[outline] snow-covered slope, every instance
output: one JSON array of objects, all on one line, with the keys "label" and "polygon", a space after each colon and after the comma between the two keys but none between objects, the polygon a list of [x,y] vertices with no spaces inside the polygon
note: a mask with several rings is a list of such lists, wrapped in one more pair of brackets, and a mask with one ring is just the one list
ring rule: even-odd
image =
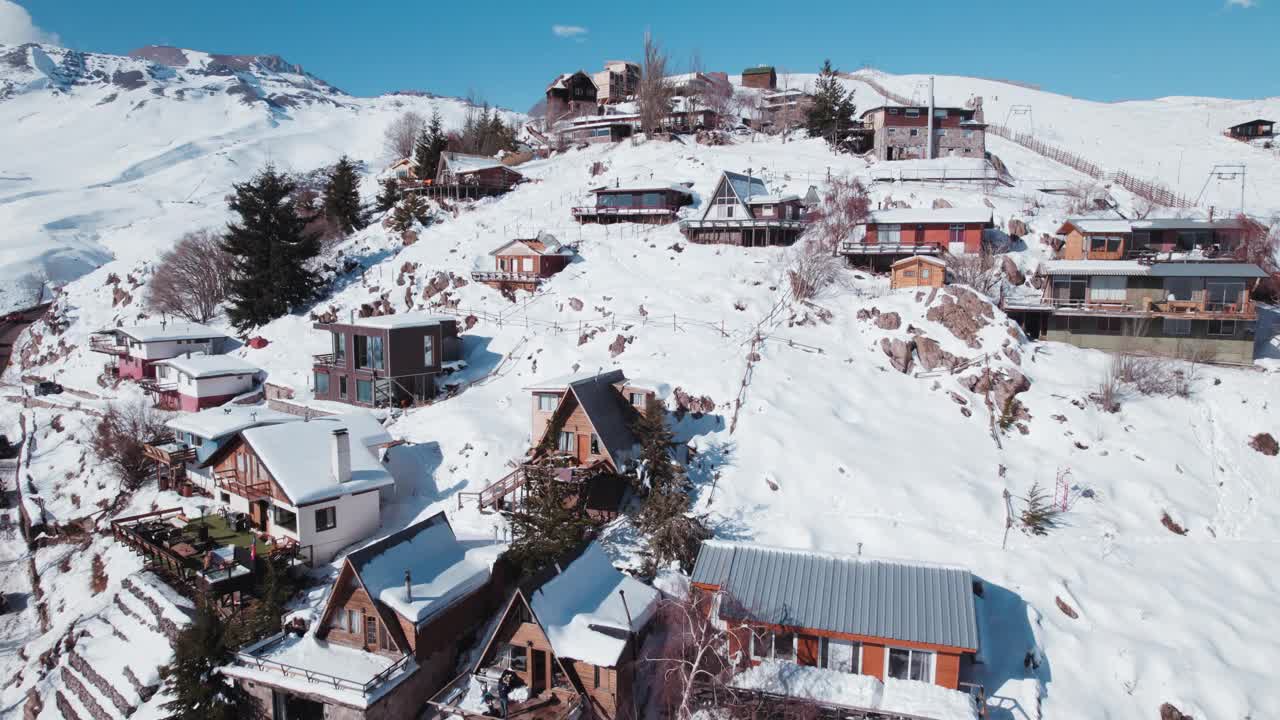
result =
[{"label": "snow-covered slope", "polygon": [[[569,214],[588,188],[613,180],[692,181],[699,205],[705,202],[721,169],[752,169],[778,191],[802,192],[836,174],[870,178],[873,168],[860,158],[831,155],[820,141],[748,140],[724,147],[652,142],[577,150],[521,167],[534,181],[501,198],[482,201],[421,232],[412,246],[374,225],[341,247],[362,264],[316,307],[344,312],[384,297],[398,312],[447,300],[476,321],[464,340],[467,388],[455,397],[401,416],[390,431],[413,442],[397,469],[402,494],[384,510],[383,533],[442,509],[460,533],[493,537],[502,519],[458,506],[457,492],[474,492],[500,477],[530,443],[526,386],[542,376],[613,367],[713,401],[713,412],[681,419],[677,432],[698,450],[690,471],[717,537],[961,564],[986,581],[980,677],[991,697],[992,718],[1147,718],[1166,700],[1198,718],[1263,717],[1280,703],[1270,669],[1280,654],[1271,626],[1278,586],[1272,569],[1280,559],[1277,461],[1247,446],[1255,432],[1280,433],[1273,408],[1280,399],[1280,352],[1262,343],[1263,359],[1252,369],[1201,368],[1188,399],[1125,395],[1119,413],[1105,413],[1089,400],[1110,363],[1105,354],[1024,340],[995,308],[972,348],[928,314],[943,298],[888,290],[885,280],[849,272],[846,286],[803,306],[787,300],[783,249],[688,245],[675,227],[577,226]],[[54,377],[75,392],[22,412],[38,437],[30,474],[51,515],[61,523],[88,515],[117,488],[85,446],[97,410],[111,399],[138,395],[136,386],[99,387],[101,357],[85,350],[90,331],[138,316],[144,252],[129,245],[166,242],[193,223],[222,220],[221,195],[268,157],[286,152],[300,169],[346,152],[371,161],[377,155],[382,127],[364,116],[392,117],[379,101],[342,100],[367,106],[237,120],[254,131],[195,156],[106,189],[86,188],[141,161],[92,156],[82,181],[70,167],[47,171],[77,189],[49,193],[129,209],[135,219],[98,240],[120,257],[68,283],[56,309],[65,326],[33,325],[24,372]],[[103,538],[94,538],[67,563],[68,545],[41,549],[33,558],[51,625],[41,632],[34,604],[0,621],[3,635],[21,640],[0,650],[0,676],[19,678],[0,690],[0,713],[18,709],[33,686],[48,710],[65,681],[40,669],[38,659],[85,617],[97,613],[141,563]],[[874,201],[992,207],[998,225],[1017,217],[1029,225],[1028,239],[1053,230],[1066,215],[1069,199],[1036,191],[1042,181],[1083,182],[1083,176],[995,137],[989,147],[1009,168],[1013,186],[874,184]],[[580,245],[581,258],[534,296],[521,295],[517,304],[474,282],[429,293],[431,279],[487,267],[493,247],[543,230]],[[325,347],[306,316],[280,318],[259,331],[270,345],[237,352],[306,397],[312,355]],[[1071,488],[1065,526],[1041,538],[1005,530],[1004,490],[1023,496],[1034,481],[1052,490],[1060,473]],[[903,374],[893,369],[880,341],[911,338],[920,332],[957,356],[988,359],[966,373]],[[983,368],[1031,380],[1020,397],[1031,419],[999,431],[981,395],[960,381]],[[172,187],[198,182],[205,167],[214,167],[199,207],[163,214]],[[200,502],[145,487],[122,512],[181,505],[194,509]],[[18,544],[6,540],[0,582],[23,591],[28,577]],[[39,195],[8,211],[15,220],[50,217],[60,203]],[[107,594],[87,597],[89,557],[106,559]],[[624,561],[632,551],[625,525],[610,529],[610,551]],[[7,398],[0,402],[0,427],[14,428],[21,407]],[[74,144],[89,125],[73,123],[45,138]],[[895,330],[858,317],[873,310],[901,317]],[[110,273],[118,274],[132,299],[114,306]],[[1044,255],[1034,241],[1014,255],[1026,267]],[[62,96],[42,96],[37,125],[62,121],[43,106]],[[859,82],[858,105],[869,108],[874,90]],[[1161,522],[1164,514],[1188,530],[1176,535]],[[98,653],[101,632],[83,642]]]},{"label": "snow-covered slope", "polygon": [[227,218],[224,198],[232,183],[243,180],[269,162],[288,172],[305,172],[331,164],[344,152],[376,172],[388,162],[382,147],[382,130],[399,114],[410,109],[425,115],[438,108],[447,128],[460,127],[467,105],[460,100],[422,95],[392,95],[375,98],[354,98],[274,56],[228,56],[162,47],[147,47],[128,57],[75,52],[43,45],[0,46],[0,183],[0,312],[33,304],[43,278],[58,286],[114,258],[129,261],[154,257],[189,229],[221,225]]}]

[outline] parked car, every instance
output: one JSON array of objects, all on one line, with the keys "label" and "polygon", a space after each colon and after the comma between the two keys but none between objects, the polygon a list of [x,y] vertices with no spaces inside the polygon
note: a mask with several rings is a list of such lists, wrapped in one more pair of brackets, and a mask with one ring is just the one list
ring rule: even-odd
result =
[{"label": "parked car", "polygon": [[63,386],[53,381],[41,381],[36,384],[34,392],[36,396],[60,394],[64,391]]}]

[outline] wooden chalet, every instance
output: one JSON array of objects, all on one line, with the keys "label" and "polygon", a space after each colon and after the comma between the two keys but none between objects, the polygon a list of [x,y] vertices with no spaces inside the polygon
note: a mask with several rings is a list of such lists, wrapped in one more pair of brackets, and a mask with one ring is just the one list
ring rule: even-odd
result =
[{"label": "wooden chalet", "polygon": [[689,205],[693,200],[690,184],[662,183],[639,184],[624,187],[618,184],[596,188],[590,191],[595,197],[596,203],[591,206],[581,206],[572,208],[573,217],[580,223],[609,224],[619,222],[630,222],[652,224],[664,224],[676,221],[679,208]]},{"label": "wooden chalet", "polygon": [[[740,658],[740,675],[758,680],[772,673],[785,676],[788,665],[810,668],[828,684],[867,688],[865,695],[875,706],[847,708],[845,717],[924,718],[940,716],[919,705],[904,713],[887,702],[900,681],[927,683],[952,691],[919,694],[941,700],[942,706],[966,708],[977,718],[977,706],[970,687],[981,697],[981,690],[963,681],[980,647],[975,580],[967,569],[714,540],[702,544],[691,578],[691,588],[700,605],[730,628],[728,656]],[[786,695],[789,691],[784,682],[764,689]]]},{"label": "wooden chalet", "polygon": [[1275,135],[1274,130],[1275,120],[1255,119],[1229,127],[1224,134],[1228,137],[1244,141],[1271,138]]},{"label": "wooden chalet", "polygon": [[449,681],[458,660],[461,641],[497,610],[506,594],[507,574],[497,562],[501,546],[486,540],[458,540],[443,511],[347,555],[314,628],[299,632],[287,631],[251,645],[236,653],[234,662],[220,669],[279,718],[340,718],[344,720],[396,720],[419,717],[429,698]]},{"label": "wooden chalet", "polygon": [[1158,218],[1134,220],[1118,219],[1074,218],[1065,221],[1056,232],[1063,240],[1060,260],[1114,260],[1154,258],[1164,255],[1182,255],[1193,254],[1210,258],[1230,255],[1239,247],[1250,228],[1246,221],[1233,219]]},{"label": "wooden chalet", "polygon": [[1057,260],[1043,263],[1040,270],[1047,280],[1040,297],[1001,300],[1002,307],[1033,336],[1093,349],[1167,356],[1230,364],[1252,364],[1258,315],[1251,292],[1267,274],[1255,264],[1228,261],[1211,261],[1091,260]]},{"label": "wooden chalet", "polygon": [[503,673],[511,672],[517,680],[506,717],[550,720],[577,716],[602,720],[633,719],[637,674],[644,669],[638,655],[659,602],[657,590],[615,569],[599,545],[592,544],[577,558],[551,577],[539,577],[515,591],[487,639],[477,663],[430,700],[438,718],[459,717],[468,720],[503,717],[496,701],[484,699],[498,697],[497,684]]},{"label": "wooden chalet", "polygon": [[775,68],[771,66],[761,65],[755,67],[744,69],[741,73],[741,84],[743,87],[769,90],[775,90],[777,86],[777,74]]},{"label": "wooden chalet", "polygon": [[572,73],[562,74],[550,83],[545,91],[546,107],[546,123],[549,128],[561,121],[584,115],[594,115],[598,112],[599,90],[593,79],[581,70]]},{"label": "wooden chalet", "polygon": [[632,136],[638,128],[640,123],[639,114],[612,114],[576,117],[560,123],[556,129],[556,135],[559,142],[565,145],[574,145],[619,142]]},{"label": "wooden chalet", "polygon": [[699,219],[681,221],[680,229],[691,242],[702,244],[727,244],[751,247],[793,244],[808,226],[802,199],[798,195],[790,194],[783,195],[770,192],[761,178],[729,171],[724,171]]},{"label": "wooden chalet", "polygon": [[229,405],[178,415],[165,422],[168,433],[147,441],[143,451],[154,464],[156,480],[160,489],[180,489],[186,483],[212,496],[215,490],[213,471],[209,462],[217,450],[242,431],[253,427],[303,420],[299,416],[283,413],[262,406]]},{"label": "wooden chalet", "polygon": [[926,255],[914,255],[897,260],[891,265],[890,274],[890,289],[915,288],[919,287],[940,288],[945,284],[946,274],[946,265],[945,261],[937,257]]},{"label": "wooden chalet", "polygon": [[245,429],[223,445],[206,461],[213,470],[216,497],[230,511],[244,517],[254,531],[282,541],[310,547],[315,562],[328,562],[339,550],[374,533],[379,526],[381,505],[395,495],[395,480],[383,464],[382,451],[392,444],[392,438],[372,415],[362,410],[344,414]]},{"label": "wooden chalet", "polygon": [[[638,456],[639,444],[631,429],[640,413],[656,407],[657,391],[653,385],[628,380],[620,369],[606,372],[578,374],[544,381],[527,388],[532,394],[532,448],[527,457],[505,476],[474,495],[481,509],[505,509],[511,501],[519,502],[525,488],[531,466],[550,467],[556,481],[573,485],[575,499],[593,521],[606,522],[616,517],[627,483],[620,477]],[[460,507],[465,494],[459,494]]]},{"label": "wooden chalet", "polygon": [[873,211],[859,227],[859,233],[839,245],[838,252],[846,257],[851,265],[886,270],[901,258],[919,255],[941,256],[977,253],[982,249],[984,231],[994,227],[992,212],[989,208],[905,208]]},{"label": "wooden chalet", "polygon": [[215,355],[227,352],[233,345],[233,340],[222,332],[196,323],[161,323],[156,325],[126,326],[101,330],[91,334],[90,350],[111,356],[107,366],[107,372],[120,378],[137,380],[156,377],[156,362],[193,352]]},{"label": "wooden chalet", "polygon": [[609,60],[604,63],[604,69],[594,74],[592,78],[597,90],[597,102],[601,105],[623,102],[635,96],[638,92],[641,75],[641,66],[635,62],[620,60]]},{"label": "wooden chalet", "polygon": [[435,179],[428,189],[432,194],[473,197],[497,195],[505,193],[524,180],[523,175],[505,164],[498,158],[454,152],[442,152],[440,158]]},{"label": "wooden chalet", "polygon": [[560,244],[552,235],[543,233],[534,239],[515,239],[489,253],[494,259],[495,269],[490,271],[473,271],[472,279],[499,290],[521,290],[534,291],[545,281],[568,266],[576,254],[572,248]]},{"label": "wooden chalet", "polygon": [[316,399],[345,403],[367,407],[402,407],[429,402],[437,395],[436,378],[462,366],[460,340],[458,336],[456,318],[412,312],[352,319],[348,322],[317,322],[313,327],[328,334],[329,352],[313,356],[313,391]]}]

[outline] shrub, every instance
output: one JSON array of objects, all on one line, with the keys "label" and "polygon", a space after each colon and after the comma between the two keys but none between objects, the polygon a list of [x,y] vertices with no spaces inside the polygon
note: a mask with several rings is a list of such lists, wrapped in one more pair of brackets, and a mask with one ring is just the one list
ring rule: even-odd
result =
[{"label": "shrub", "polygon": [[168,432],[164,424],[165,417],[143,400],[127,404],[117,403],[110,404],[96,426],[91,441],[93,451],[101,461],[118,475],[127,488],[133,489],[141,485],[151,471],[151,461],[145,456],[145,444]]},{"label": "shrub", "polygon": [[1029,489],[1027,495],[1023,497],[1024,508],[1018,517],[1024,530],[1030,534],[1043,536],[1060,526],[1061,510],[1055,506],[1047,493],[1037,481]]},{"label": "shrub", "polygon": [[947,269],[955,283],[967,285],[978,292],[989,296],[993,294],[1000,282],[1000,274],[996,271],[994,257],[989,248],[984,245],[980,252],[948,256],[947,261]]},{"label": "shrub", "polygon": [[176,316],[197,323],[207,322],[215,316],[219,306],[228,296],[233,268],[232,256],[223,249],[221,235],[210,230],[201,230],[185,234],[172,250],[162,255],[148,287],[147,304],[152,311]]},{"label": "shrub", "polygon": [[829,250],[819,238],[809,238],[798,243],[787,251],[786,273],[791,289],[793,298],[798,301],[805,301],[813,299],[825,289],[840,282],[843,277],[843,262],[839,257]]}]

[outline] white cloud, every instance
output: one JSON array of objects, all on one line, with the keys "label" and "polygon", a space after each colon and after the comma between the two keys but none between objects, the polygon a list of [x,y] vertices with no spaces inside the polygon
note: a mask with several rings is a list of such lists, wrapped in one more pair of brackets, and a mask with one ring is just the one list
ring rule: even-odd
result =
[{"label": "white cloud", "polygon": [[[572,25],[563,25],[557,24],[552,26],[552,32],[555,36],[563,38],[576,38],[584,35],[588,33],[588,29],[584,27]],[[0,0],[1,3],[5,0]]]},{"label": "white cloud", "polygon": [[1226,3],[1229,8],[1251,8],[1256,7],[1257,3],[1256,0],[1226,0]]},{"label": "white cloud", "polygon": [[56,34],[46,32],[34,24],[30,15],[26,9],[11,0],[0,0],[0,44],[23,44],[32,42],[58,44],[60,40]]}]

